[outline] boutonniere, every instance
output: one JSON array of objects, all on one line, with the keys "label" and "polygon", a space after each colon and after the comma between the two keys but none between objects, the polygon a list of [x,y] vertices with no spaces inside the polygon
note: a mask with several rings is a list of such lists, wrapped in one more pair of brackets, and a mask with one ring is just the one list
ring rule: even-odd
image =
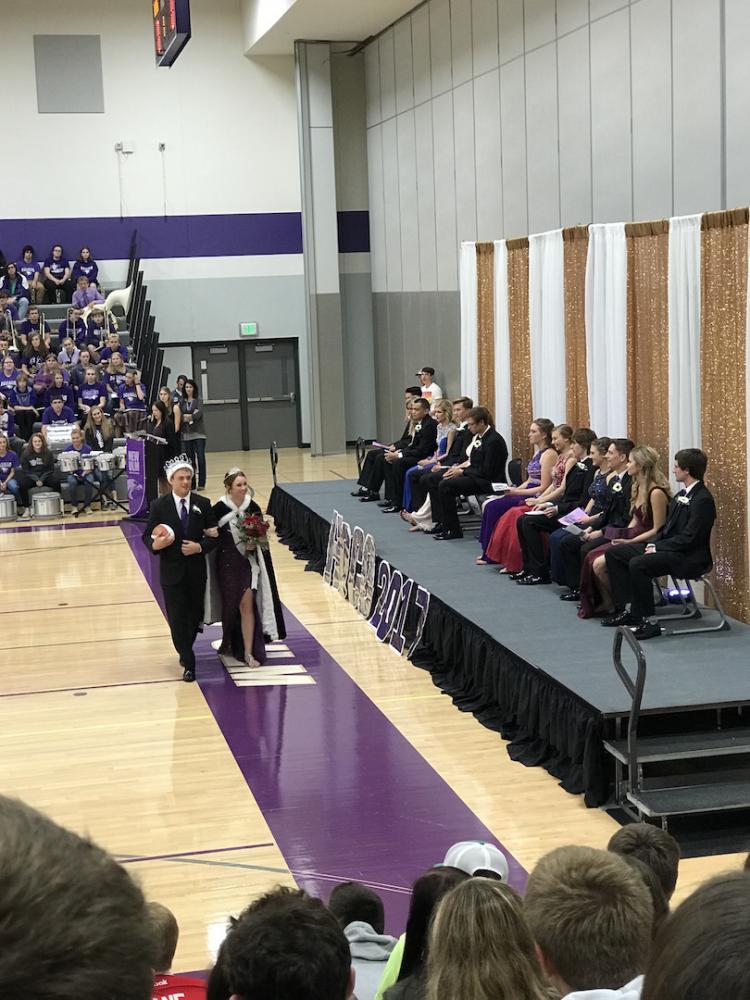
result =
[{"label": "boutonniere", "polygon": [[581,461],[577,462],[577,467],[582,470],[586,470],[587,468],[586,464],[584,461]]},{"label": "boutonniere", "polygon": [[690,504],[690,496],[686,495],[676,497],[677,502],[681,504],[686,506]]},{"label": "boutonniere", "polygon": [[422,428],[422,423],[420,422],[415,425],[415,432],[419,432]]},{"label": "boutonniere", "polygon": [[622,484],[619,480],[613,484],[612,488],[612,492],[617,493],[618,493],[622,492],[623,486],[622,488]]}]

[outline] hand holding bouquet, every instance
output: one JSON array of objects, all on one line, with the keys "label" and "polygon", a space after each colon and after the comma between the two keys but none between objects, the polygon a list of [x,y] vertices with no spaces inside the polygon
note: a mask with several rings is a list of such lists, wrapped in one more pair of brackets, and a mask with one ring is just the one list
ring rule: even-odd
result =
[{"label": "hand holding bouquet", "polygon": [[245,545],[246,551],[251,552],[258,549],[266,551],[269,547],[268,533],[270,526],[261,516],[254,514],[237,518],[237,526],[240,539]]}]

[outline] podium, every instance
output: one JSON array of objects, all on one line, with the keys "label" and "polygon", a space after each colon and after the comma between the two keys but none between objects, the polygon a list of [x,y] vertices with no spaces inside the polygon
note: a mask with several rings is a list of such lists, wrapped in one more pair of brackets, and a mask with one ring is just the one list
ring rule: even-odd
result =
[{"label": "podium", "polygon": [[126,464],[129,514],[132,519],[146,518],[151,504],[158,496],[158,477],[163,474],[163,467],[167,452],[167,443],[165,439],[151,435],[142,433],[137,436],[128,436],[126,443]]}]

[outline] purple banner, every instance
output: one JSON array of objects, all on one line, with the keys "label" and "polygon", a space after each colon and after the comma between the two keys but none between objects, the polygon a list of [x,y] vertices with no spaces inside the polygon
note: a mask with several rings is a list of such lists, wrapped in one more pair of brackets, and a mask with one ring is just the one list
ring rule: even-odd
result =
[{"label": "purple banner", "polygon": [[145,445],[143,440],[136,438],[128,438],[126,444],[126,469],[129,512],[130,516],[135,517],[145,515],[148,507],[146,495]]}]

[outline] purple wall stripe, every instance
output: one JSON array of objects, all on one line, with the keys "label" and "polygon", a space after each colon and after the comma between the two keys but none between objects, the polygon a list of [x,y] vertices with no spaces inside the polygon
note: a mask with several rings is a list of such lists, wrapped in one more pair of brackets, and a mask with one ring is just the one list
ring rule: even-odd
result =
[{"label": "purple wall stripe", "polygon": [[[75,259],[82,245],[89,245],[97,260],[128,260],[133,229],[138,229],[138,250],[141,258],[169,258],[301,254],[303,249],[301,216],[300,212],[244,214],[128,217],[122,221],[116,217],[37,219],[12,219],[0,221],[0,244],[8,259],[16,259],[25,243],[33,244],[38,260],[44,259],[55,242],[62,243],[68,259]],[[342,212],[337,215],[341,253],[369,252],[369,225],[367,212]]]}]

